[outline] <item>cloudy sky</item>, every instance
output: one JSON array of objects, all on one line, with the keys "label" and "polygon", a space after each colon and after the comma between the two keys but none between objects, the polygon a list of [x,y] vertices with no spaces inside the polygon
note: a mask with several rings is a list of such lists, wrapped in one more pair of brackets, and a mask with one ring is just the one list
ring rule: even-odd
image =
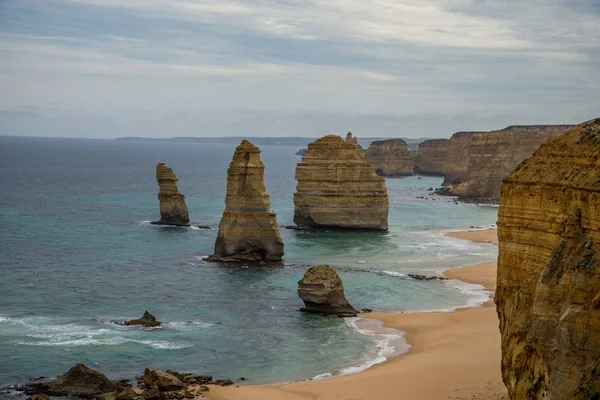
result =
[{"label": "cloudy sky", "polygon": [[149,137],[194,136],[317,136],[351,130],[359,136],[448,137],[453,131],[498,129],[511,124],[577,123],[600,115],[600,0],[587,0],[123,0],[0,0],[0,134],[40,136],[86,137],[144,136]]}]

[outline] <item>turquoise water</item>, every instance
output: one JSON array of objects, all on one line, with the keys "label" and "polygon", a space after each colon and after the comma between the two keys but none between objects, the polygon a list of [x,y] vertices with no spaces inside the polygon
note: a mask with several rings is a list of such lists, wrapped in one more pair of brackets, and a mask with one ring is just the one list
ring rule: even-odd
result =
[{"label": "turquoise water", "polygon": [[[327,263],[337,268],[345,285],[347,298],[355,307],[387,311],[435,310],[478,304],[487,297],[478,286],[452,281],[417,281],[405,276],[409,273],[435,275],[448,268],[494,259],[497,247],[443,237],[442,231],[490,226],[496,222],[497,208],[455,203],[448,197],[430,196],[429,188],[440,186],[441,177],[413,177],[387,180],[390,203],[389,233],[305,232],[281,229],[285,245],[285,267],[253,268],[206,263],[201,258],[212,252],[224,203],[226,171],[235,147],[231,145],[0,137],[0,336],[0,386],[26,382],[29,376],[55,376],[79,361],[105,372],[110,378],[133,378],[149,367],[210,374],[218,378],[248,378],[247,383],[280,382],[354,372],[405,348],[394,332],[372,335],[373,327],[360,320],[328,318],[297,312],[302,304],[296,293],[297,282],[309,266]],[[265,182],[280,226],[292,225],[296,147],[262,146],[262,158],[266,167]],[[176,171],[194,223],[212,226],[212,230],[159,227],[148,224],[159,217],[154,167],[163,160]],[[165,324],[155,329],[117,326],[111,320],[139,317],[147,309]],[[419,195],[436,200],[420,200]]]}]

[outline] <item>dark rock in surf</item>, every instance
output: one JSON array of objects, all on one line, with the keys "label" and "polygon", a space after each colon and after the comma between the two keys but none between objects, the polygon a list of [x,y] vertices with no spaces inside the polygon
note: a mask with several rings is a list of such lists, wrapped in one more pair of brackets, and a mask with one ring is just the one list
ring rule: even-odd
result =
[{"label": "dark rock in surf", "polygon": [[155,317],[147,311],[145,311],[142,317],[138,319],[124,321],[120,322],[115,322],[121,325],[128,326],[135,326],[137,325],[147,327],[153,327],[160,326],[161,322],[157,321]]},{"label": "dark rock in surf", "polygon": [[43,393],[55,396],[74,396],[90,398],[105,393],[119,391],[119,387],[116,383],[109,380],[105,375],[98,371],[91,369],[79,362],[66,373],[55,380],[41,386]]}]

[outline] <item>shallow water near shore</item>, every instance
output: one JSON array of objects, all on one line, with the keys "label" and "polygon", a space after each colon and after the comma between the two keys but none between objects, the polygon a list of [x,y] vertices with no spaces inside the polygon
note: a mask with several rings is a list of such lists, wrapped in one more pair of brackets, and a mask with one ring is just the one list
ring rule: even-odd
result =
[{"label": "shallow water near shore", "polygon": [[[472,226],[488,227],[496,222],[496,207],[453,203],[451,198],[432,195],[428,188],[440,186],[441,177],[412,177],[387,180],[390,202],[389,233],[309,232],[281,229],[285,245],[285,259],[282,267],[243,267],[203,262],[201,258],[212,253],[224,202],[227,168],[234,150],[233,145],[0,137],[0,238],[2,245],[0,256],[0,386],[26,382],[29,376],[56,376],[79,361],[106,373],[110,378],[134,378],[147,367],[211,374],[218,378],[247,378],[247,383],[281,382],[355,372],[403,349],[406,345],[396,333],[379,331],[377,326],[364,326],[365,321],[321,317],[297,312],[302,304],[296,293],[297,282],[309,266],[326,263],[336,267],[345,285],[347,298],[355,307],[386,311],[437,310],[479,304],[487,298],[481,287],[454,281],[418,281],[406,274],[438,275],[444,269],[493,259],[498,251],[494,245],[472,243],[442,236],[444,230],[467,229]],[[265,182],[280,226],[293,225],[294,172],[297,147],[263,146],[261,156],[266,167]],[[157,185],[154,176],[155,163],[165,161],[178,174],[180,191],[185,194],[192,221],[214,229],[173,228],[150,225],[150,221],[158,219]],[[147,309],[165,324],[153,329],[120,326],[110,321],[139,317]]]}]

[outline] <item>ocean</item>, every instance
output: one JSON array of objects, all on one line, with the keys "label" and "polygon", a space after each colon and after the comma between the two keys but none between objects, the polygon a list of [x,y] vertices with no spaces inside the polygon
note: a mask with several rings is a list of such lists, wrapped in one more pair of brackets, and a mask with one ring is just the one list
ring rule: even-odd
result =
[{"label": "ocean", "polygon": [[[248,267],[204,262],[201,258],[212,253],[224,204],[227,168],[236,145],[191,143],[39,138],[0,137],[0,387],[27,382],[30,376],[57,376],[80,361],[114,379],[132,379],[148,367],[206,374],[235,381],[244,376],[249,384],[318,379],[362,370],[408,348],[400,332],[382,329],[372,320],[356,318],[330,318],[298,312],[303,303],[297,295],[297,282],[309,266],[327,263],[339,270],[349,302],[356,308],[392,312],[442,310],[479,305],[489,297],[480,286],[454,281],[422,281],[409,278],[406,274],[438,275],[445,269],[491,260],[497,256],[496,245],[473,243],[445,237],[443,231],[495,226],[497,207],[453,202],[453,198],[434,195],[430,189],[440,186],[442,177],[413,177],[386,179],[390,200],[389,233],[309,232],[284,229],[293,223],[294,168],[300,158],[294,155],[298,148],[285,146],[261,146],[266,185],[285,243],[284,267]],[[156,227],[148,222],[159,219],[155,163],[166,162],[179,177],[179,191],[185,195],[192,223],[209,226],[213,229]],[[122,327],[112,320],[139,318],[146,309],[165,323],[157,328]]]}]

